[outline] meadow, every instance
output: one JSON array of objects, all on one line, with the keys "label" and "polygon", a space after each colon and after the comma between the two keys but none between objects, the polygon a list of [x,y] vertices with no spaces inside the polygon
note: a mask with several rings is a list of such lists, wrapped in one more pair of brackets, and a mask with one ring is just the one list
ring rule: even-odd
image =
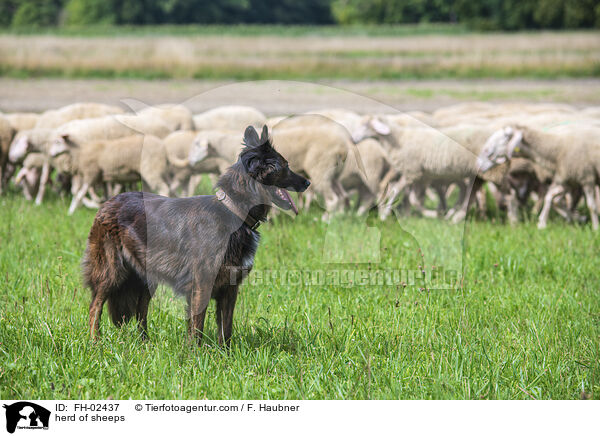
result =
[{"label": "meadow", "polygon": [[0,33],[0,76],[26,78],[33,77],[159,79],[228,79],[243,80],[276,79],[316,80],[323,79],[378,80],[460,78],[518,78],[596,77],[600,76],[600,35],[594,31],[552,32],[485,33],[469,32],[459,26],[429,26],[347,27],[265,26],[168,26],[35,30],[5,30]]},{"label": "meadow", "polygon": [[[317,209],[292,219],[282,214],[261,228],[262,240],[250,280],[243,285],[236,309],[231,350],[215,346],[214,303],[209,308],[203,346],[198,348],[187,341],[183,302],[160,288],[150,307],[150,341],[142,342],[133,323],[119,330],[103,316],[101,341],[95,345],[88,339],[87,322],[89,293],[81,284],[79,262],[95,211],[79,209],[72,218],[66,215],[68,200],[52,196],[38,208],[13,192],[0,198],[0,398],[86,399],[171,398],[244,399],[560,399],[599,398],[600,394],[600,285],[597,258],[600,242],[588,226],[573,226],[556,219],[545,231],[538,231],[530,220],[511,229],[498,214],[486,221],[471,220],[465,226],[462,286],[431,290],[417,283],[405,285],[312,285],[255,280],[262,270],[361,270],[396,267],[414,267],[422,262],[416,242],[391,219],[382,224],[370,217],[368,223],[381,231],[381,263],[323,263],[326,226]],[[434,234],[445,228],[439,221],[406,216],[401,223]],[[357,222],[347,217],[336,224],[340,233],[356,233]]]}]

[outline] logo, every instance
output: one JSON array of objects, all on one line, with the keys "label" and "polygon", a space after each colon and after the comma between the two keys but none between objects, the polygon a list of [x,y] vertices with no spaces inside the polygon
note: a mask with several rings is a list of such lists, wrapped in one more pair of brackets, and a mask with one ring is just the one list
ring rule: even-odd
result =
[{"label": "logo", "polygon": [[43,407],[31,402],[20,401],[9,405],[2,405],[6,410],[6,428],[9,433],[14,433],[16,429],[48,429],[50,416],[51,412]]}]

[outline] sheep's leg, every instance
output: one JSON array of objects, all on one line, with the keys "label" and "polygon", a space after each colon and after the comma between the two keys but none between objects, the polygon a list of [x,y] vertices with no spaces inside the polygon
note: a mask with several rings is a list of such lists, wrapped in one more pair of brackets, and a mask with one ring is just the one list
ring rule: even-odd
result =
[{"label": "sheep's leg", "polygon": [[456,212],[452,218],[452,223],[456,224],[466,218],[473,194],[473,193],[478,191],[481,187],[483,183],[482,179],[476,178],[471,187],[471,191],[467,192],[466,185],[463,184],[464,190],[464,198],[461,205],[460,209]]},{"label": "sheep's leg", "polygon": [[456,183],[451,183],[447,188],[445,192],[445,197],[446,199],[450,197],[458,186]]},{"label": "sheep's leg", "polygon": [[438,200],[439,200],[437,209],[439,214],[445,214],[447,210],[447,193],[450,189],[449,186],[446,190],[445,188],[444,190],[445,186],[435,184],[433,188],[437,194]]},{"label": "sheep's leg", "polygon": [[[199,186],[202,180],[202,175],[198,174],[198,175],[191,175],[188,182],[187,191],[184,196],[194,196],[196,192],[197,187]],[[216,180],[213,181],[212,178],[208,177],[211,179],[211,185],[214,185],[216,182]],[[211,175],[208,176],[212,176],[212,173]]]},{"label": "sheep's leg", "polygon": [[514,225],[518,223],[518,202],[517,193],[514,188],[510,188],[509,192],[505,197],[507,205],[507,214],[508,220],[511,225]]},{"label": "sheep's leg", "polygon": [[74,196],[76,195],[80,188],[81,184],[81,178],[79,175],[75,175],[72,177],[71,190],[71,195]]},{"label": "sheep's leg", "polygon": [[[577,206],[581,198],[583,198],[584,194],[583,188],[577,188],[571,192],[570,199],[570,204],[568,205],[568,209],[571,216],[574,221],[582,221],[582,218],[585,222],[585,217],[580,216],[579,212],[577,210]],[[597,208],[600,203],[596,202]],[[592,186],[592,190],[594,185],[589,185]]]},{"label": "sheep's leg", "polygon": [[336,179],[332,181],[332,188],[335,193],[338,197],[338,205],[340,204],[346,207],[348,209],[350,205],[349,200],[349,195],[345,190],[339,181],[339,180]]},{"label": "sheep's leg", "polygon": [[486,217],[487,207],[487,201],[485,189],[483,186],[479,188],[475,194],[476,198],[477,208],[479,215],[482,219]]},{"label": "sheep's leg", "polygon": [[68,212],[69,215],[72,215],[76,209],[81,203],[83,198],[87,192],[89,187],[89,184],[84,182],[81,187],[77,193],[73,198]]},{"label": "sheep's leg", "polygon": [[340,201],[340,199],[336,194],[333,187],[327,187],[322,193],[324,198],[325,204],[325,209],[328,214],[324,215],[328,217],[330,213],[336,210]]},{"label": "sheep's leg", "polygon": [[437,186],[434,188],[430,187],[427,187],[425,190],[425,194],[430,201],[435,202],[437,199],[438,201],[439,193],[437,197],[436,196],[437,192],[438,194],[438,188]]},{"label": "sheep's leg", "polygon": [[194,196],[197,187],[201,181],[201,175],[192,175],[188,178],[187,182],[187,186],[185,187],[184,188],[184,192],[182,192],[182,195],[186,197],[190,196]]},{"label": "sheep's leg", "polygon": [[361,186],[359,189],[359,206],[357,212],[358,215],[361,216],[368,212],[374,203],[375,199],[375,195],[365,186]]},{"label": "sheep's leg", "polygon": [[538,224],[538,228],[541,229],[546,228],[549,215],[552,204],[555,196],[563,194],[565,190],[564,186],[559,184],[552,184],[544,197],[544,202],[542,210],[539,217]]},{"label": "sheep's leg", "polygon": [[31,193],[31,187],[28,182],[30,176],[29,174],[33,169],[22,168],[18,173],[15,179],[15,185],[17,186],[21,185],[23,189],[23,193],[27,201],[33,201],[32,191]]},{"label": "sheep's leg", "polygon": [[40,184],[41,170],[38,168],[33,168],[27,172],[25,179],[25,186],[29,194],[29,200],[31,201],[34,195],[39,189]]},{"label": "sheep's leg", "polygon": [[406,187],[409,183],[407,177],[402,176],[399,181],[394,183],[390,183],[388,191],[386,195],[387,201],[379,202],[379,218],[383,221],[388,217],[392,210],[392,206],[394,202],[397,197]]},{"label": "sheep's leg", "polygon": [[545,189],[540,189],[540,190],[531,194],[534,204],[531,210],[532,214],[537,215],[541,212],[541,209],[543,205],[543,201],[545,196],[545,192],[547,192],[547,189],[543,188]]},{"label": "sheep's leg", "polygon": [[[96,193],[93,186],[90,186],[88,190],[90,197],[95,203],[101,203],[102,201],[101,199]],[[108,195],[108,191],[106,194]]]},{"label": "sheep's leg", "polygon": [[160,177],[147,177],[142,180],[150,189],[150,191],[155,192],[162,196],[170,196],[171,192],[168,183]]},{"label": "sheep's leg", "polygon": [[112,189],[111,195],[113,196],[111,198],[115,196],[120,194],[123,188],[123,185],[121,184],[115,184]]},{"label": "sheep's leg", "polygon": [[163,180],[161,180],[158,186],[158,191],[159,195],[165,196],[167,197],[171,196],[171,192],[169,188],[169,185]]},{"label": "sheep's leg", "polygon": [[42,167],[42,172],[40,177],[40,181],[38,191],[35,202],[36,205],[41,205],[44,196],[46,185],[48,181],[50,172],[50,164],[47,160]]},{"label": "sheep's leg", "polygon": [[301,208],[304,210],[309,210],[312,202],[314,198],[315,194],[313,189],[309,187],[309,189],[300,195],[301,204]]},{"label": "sheep's leg", "polygon": [[395,170],[391,168],[387,172],[382,179],[379,184],[378,192],[376,201],[378,204],[383,202],[386,198],[388,189],[391,182],[399,173]]},{"label": "sheep's leg", "polygon": [[552,208],[556,212],[569,223],[573,222],[573,217],[571,213],[571,195],[567,193],[561,196],[558,196],[553,199]]},{"label": "sheep's leg", "polygon": [[594,187],[595,186],[587,184],[583,186],[583,190],[585,195],[587,206],[588,207],[592,223],[592,227],[594,231],[598,231],[599,223],[597,212],[597,205],[595,200]]},{"label": "sheep's leg", "polygon": [[599,208],[600,206],[600,186],[596,185],[594,188],[595,188],[595,196],[596,204]]},{"label": "sheep's leg", "polygon": [[434,211],[426,209],[423,204],[423,196],[417,194],[417,189],[411,189],[409,193],[409,202],[422,216],[430,218],[437,218],[437,211]]},{"label": "sheep's leg", "polygon": [[170,192],[171,192],[176,196],[177,196],[177,192],[180,187],[182,187],[182,197],[187,197],[186,187],[185,186],[182,181],[179,177],[175,177],[172,181],[169,186]]},{"label": "sheep's leg", "polygon": [[110,199],[117,195],[122,191],[123,187],[123,185],[119,183],[112,184],[106,183],[105,186],[106,197]]},{"label": "sheep's leg", "polygon": [[[464,202],[466,195],[467,188],[466,184],[462,181],[456,183],[457,188],[458,186],[459,191],[459,195],[457,200],[454,206],[449,210],[448,211],[445,216],[445,219],[449,219],[453,217],[453,216],[459,209],[459,204],[460,206]],[[448,196],[451,194],[447,194]],[[449,189],[447,192],[450,191]]]},{"label": "sheep's leg", "polygon": [[98,209],[100,206],[100,204],[90,199],[88,199],[85,195],[82,199],[82,202],[84,206],[90,209]]}]

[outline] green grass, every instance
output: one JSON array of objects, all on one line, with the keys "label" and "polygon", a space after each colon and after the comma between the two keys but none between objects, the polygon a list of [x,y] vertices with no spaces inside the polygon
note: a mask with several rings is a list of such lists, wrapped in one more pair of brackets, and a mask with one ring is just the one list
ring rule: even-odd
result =
[{"label": "green grass", "polygon": [[154,69],[134,68],[122,69],[109,66],[101,68],[70,68],[14,67],[0,64],[0,77],[23,79],[36,78],[91,79],[128,79],[151,80],[182,79],[209,80],[235,80],[240,81],[263,80],[320,80],[325,79],[376,80],[465,79],[542,79],[593,78],[600,77],[600,65],[595,63],[584,65],[557,65],[553,68],[515,67],[500,69],[489,67],[444,68],[435,63],[398,68],[384,66],[374,70],[371,66],[359,67],[350,70],[342,66],[324,63],[311,66],[304,70],[286,67],[278,68],[249,67],[241,68],[236,65],[226,65],[221,67],[207,66],[193,69],[161,68]]},{"label": "green grass", "polygon": [[28,27],[7,27],[0,29],[0,34],[31,35],[41,35],[89,37],[114,37],[143,36],[155,37],[170,36],[275,36],[289,37],[320,36],[326,37],[337,36],[396,36],[419,35],[452,35],[468,33],[476,33],[468,30],[465,26],[457,24],[429,23],[409,25],[352,25],[344,26],[326,25],[320,26],[300,25],[156,25],[134,26],[130,25],[116,26],[112,25],[72,26],[42,28]]},{"label": "green grass", "polygon": [[[588,227],[569,226],[558,220],[541,232],[530,221],[513,229],[498,222],[472,222],[467,225],[464,256],[466,271],[462,288],[426,290],[419,284],[405,286],[319,286],[260,284],[255,278],[243,285],[236,312],[231,351],[215,346],[214,305],[208,311],[205,345],[198,348],[187,342],[183,303],[164,288],[150,306],[150,340],[142,343],[133,324],[117,330],[104,316],[101,341],[94,346],[87,336],[88,291],[81,286],[79,262],[94,212],[80,209],[73,217],[66,216],[67,201],[51,197],[42,207],[35,207],[13,193],[0,198],[0,398],[198,398],[221,399],[255,398],[272,399],[421,399],[577,399],[584,393],[600,397],[600,282],[597,257],[600,241]],[[414,268],[421,260],[414,241],[392,221],[377,225],[382,236],[381,264],[323,264],[321,255],[327,228],[315,211],[292,220],[283,215],[261,228],[262,240],[255,263],[256,270],[358,269],[400,267]],[[401,221],[402,228],[416,228],[433,234],[445,228],[441,222],[407,217]],[[357,221],[348,217],[337,223],[338,229],[357,237]]]}]

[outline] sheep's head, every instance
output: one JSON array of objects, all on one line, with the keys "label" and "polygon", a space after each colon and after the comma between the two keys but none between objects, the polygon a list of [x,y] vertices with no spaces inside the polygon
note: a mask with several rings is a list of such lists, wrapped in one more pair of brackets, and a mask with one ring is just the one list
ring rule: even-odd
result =
[{"label": "sheep's head", "polygon": [[487,171],[496,166],[504,163],[511,159],[515,150],[522,140],[522,131],[509,127],[504,127],[491,135],[486,142],[477,160],[479,170],[483,172]]},{"label": "sheep's head", "polygon": [[352,136],[353,142],[357,143],[369,137],[386,136],[391,134],[391,129],[389,125],[384,121],[377,117],[373,116],[365,116],[362,120],[359,128],[354,132],[352,132]]},{"label": "sheep's head", "polygon": [[190,166],[194,166],[194,165],[208,157],[210,150],[212,150],[212,147],[209,142],[208,138],[198,135],[192,142],[189,153],[188,157]]},{"label": "sheep's head", "polygon": [[19,135],[15,138],[10,146],[9,153],[9,161],[13,163],[20,162],[30,150],[30,143],[28,135],[24,133],[24,134]]},{"label": "sheep's head", "polygon": [[68,136],[67,134],[60,134],[60,133],[55,136],[51,142],[48,152],[51,157],[55,157],[61,154],[69,152],[70,148],[71,148]]}]

